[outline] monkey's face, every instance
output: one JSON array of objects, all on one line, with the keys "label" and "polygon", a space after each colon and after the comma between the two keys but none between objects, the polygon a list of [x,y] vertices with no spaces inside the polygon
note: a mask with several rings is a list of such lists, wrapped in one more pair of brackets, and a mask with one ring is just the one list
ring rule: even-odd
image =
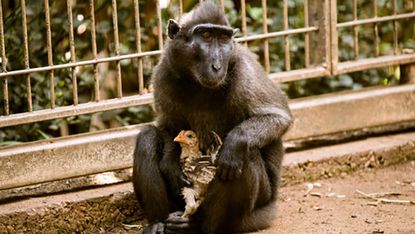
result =
[{"label": "monkey's face", "polygon": [[175,66],[188,71],[185,73],[190,74],[191,78],[198,82],[201,86],[212,89],[217,88],[225,82],[229,64],[234,46],[233,36],[238,31],[227,26],[207,23],[198,24],[190,28],[183,28],[173,20],[170,19],[168,29],[169,36],[172,40],[173,53]]},{"label": "monkey's face", "polygon": [[201,24],[194,27],[192,31],[191,43],[194,53],[194,62],[193,67],[190,67],[193,77],[203,86],[207,88],[215,88],[220,86],[225,80],[227,74],[229,62],[234,45],[233,36],[233,30],[229,27],[207,24]]}]

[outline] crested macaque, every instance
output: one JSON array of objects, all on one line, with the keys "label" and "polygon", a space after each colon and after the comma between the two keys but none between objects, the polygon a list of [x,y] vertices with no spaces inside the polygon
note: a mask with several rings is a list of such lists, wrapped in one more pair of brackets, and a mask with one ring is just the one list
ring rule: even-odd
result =
[{"label": "crested macaque", "polygon": [[[281,138],[292,122],[292,116],[285,95],[276,84],[269,80],[254,54],[233,39],[237,30],[230,27],[225,15],[220,8],[211,2],[205,1],[177,20],[169,20],[168,29],[168,38],[159,62],[153,71],[152,80],[157,118],[154,124],[144,128],[138,135],[134,154],[133,179],[134,190],[149,222],[143,233],[233,233],[253,231],[268,227],[275,217],[277,194],[280,181],[281,164],[284,152]],[[210,132],[215,131],[223,141],[216,160],[216,173],[214,179],[210,182],[203,200],[196,212],[189,217],[182,216],[185,205],[181,192],[183,187],[193,186],[181,169],[180,162],[181,147],[173,139],[183,129],[192,129],[198,136],[200,150],[205,153],[215,140]]]}]

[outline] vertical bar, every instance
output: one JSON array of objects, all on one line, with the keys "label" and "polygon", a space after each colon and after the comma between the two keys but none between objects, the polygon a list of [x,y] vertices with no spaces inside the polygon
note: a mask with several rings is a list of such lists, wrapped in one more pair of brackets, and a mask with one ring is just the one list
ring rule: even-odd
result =
[{"label": "vertical bar", "polygon": [[337,20],[336,15],[336,0],[327,1],[315,0],[308,0],[309,20],[310,25],[318,27],[318,31],[314,32],[310,34],[310,64],[315,65],[321,66],[326,68],[327,76],[335,72],[335,67],[337,63],[337,37],[336,24]]},{"label": "vertical bar", "polygon": [[[354,52],[355,60],[358,60],[359,56],[359,52],[358,37],[358,28],[357,26],[353,26],[353,30],[354,34],[353,39],[354,37]],[[357,0],[353,0],[353,20],[357,20]]]},{"label": "vertical bar", "polygon": [[[270,72],[270,68],[269,49],[269,43],[268,39],[264,39],[264,62],[265,70],[268,74]],[[267,4],[266,0],[262,0],[263,21],[262,23],[264,35],[268,33],[268,29],[267,8]]]},{"label": "vertical bar", "polygon": [[[117,6],[116,0],[112,0],[112,6],[113,26],[114,36],[115,52],[116,56],[119,56],[120,54],[119,42],[118,25]],[[120,60],[117,60],[116,63],[116,75],[117,93],[117,97],[120,98],[122,97],[122,88],[121,71]]]},{"label": "vertical bar", "polygon": [[[72,7],[72,0],[67,0],[67,8],[69,23],[69,42],[70,46],[71,62],[73,63],[77,62],[76,61],[75,45],[74,40],[73,24]],[[77,80],[76,67],[72,67],[74,68],[71,68],[72,77],[73,89],[73,99],[74,105],[78,105],[78,97],[77,84]]]},{"label": "vertical bar", "polygon": [[[91,39],[92,51],[94,60],[97,60],[97,54],[96,35],[96,26],[95,21],[94,4],[94,0],[90,0],[90,7],[91,27]],[[94,81],[94,88],[95,100],[96,102],[100,101],[100,91],[99,76],[97,63],[93,65]]]},{"label": "vertical bar", "polygon": [[[378,23],[374,23],[374,28],[375,46],[375,56],[378,57],[380,53],[379,50],[379,38],[378,27]],[[376,18],[377,18],[378,14],[377,0],[373,0],[373,17]]]},{"label": "vertical bar", "polygon": [[[398,53],[398,40],[397,25],[397,21],[395,20],[393,20],[393,53],[396,54]],[[393,7],[393,15],[396,16],[397,12],[397,5],[396,0],[394,0],[392,1]]]},{"label": "vertical bar", "polygon": [[[242,22],[242,31],[243,37],[246,37],[247,35],[247,30],[246,13],[246,7],[245,0],[242,0],[240,1],[241,5]],[[245,47],[249,46],[248,45],[247,41],[245,41],[244,44]]]},{"label": "vertical bar", "polygon": [[[285,63],[285,67],[286,71],[287,71],[291,70],[290,61],[290,48],[289,39],[287,35],[285,35],[284,38],[284,47]],[[283,2],[283,18],[284,30],[288,30],[288,2],[289,1],[285,0]]]},{"label": "vertical bar", "polygon": [[399,81],[400,84],[415,84],[415,63],[411,63],[413,64],[409,64],[401,65],[400,67],[401,75]]},{"label": "vertical bar", "polygon": [[[4,34],[3,17],[2,1],[0,0],[0,49],[1,55],[2,71],[3,73],[7,71],[7,60],[5,52],[5,38]],[[8,81],[7,77],[4,77],[2,81],[3,91],[3,100],[4,104],[3,108],[4,112],[5,115],[9,115],[9,108],[8,89]]]},{"label": "vertical bar", "polygon": [[[25,0],[21,0],[22,20],[23,37],[24,45],[24,63],[25,69],[29,69],[30,67],[29,58],[28,39],[27,28],[26,11],[26,7]],[[26,79],[27,93],[28,111],[32,113],[33,108],[32,107],[32,99],[31,88],[30,77],[30,73],[29,73],[25,75]]]},{"label": "vertical bar", "polygon": [[[135,18],[136,36],[136,44],[137,52],[139,53],[143,52],[141,50],[141,34],[140,23],[139,4],[138,0],[134,0],[134,14]],[[143,68],[143,62],[141,57],[139,58],[138,59],[138,79],[139,89],[139,93],[142,94],[144,90]]]},{"label": "vertical bar", "polygon": [[158,38],[159,48],[160,50],[163,49],[163,38],[162,21],[161,12],[160,1],[156,1],[157,9],[158,28]]},{"label": "vertical bar", "polygon": [[[46,31],[47,35],[47,46],[48,60],[48,64],[49,66],[53,66],[53,60],[51,36],[51,24],[50,19],[49,2],[48,0],[44,0],[45,14]],[[49,76],[50,96],[50,104],[52,109],[56,108],[55,107],[55,101],[54,80],[54,71],[53,69],[49,71]]]},{"label": "vertical bar", "polygon": [[[331,75],[337,75],[338,53],[338,45],[337,22],[337,0],[331,0],[328,4],[324,4],[324,19],[325,17],[324,23],[327,28],[326,33],[329,35],[325,37],[329,39],[328,46],[326,46],[326,57],[324,62],[329,70]],[[328,22],[325,21],[328,20]]]},{"label": "vertical bar", "polygon": [[179,0],[179,15],[182,16],[183,14],[183,0]]},{"label": "vertical bar", "polygon": [[225,5],[224,0],[220,0],[220,5],[222,10],[225,12]]},{"label": "vertical bar", "polygon": [[[306,33],[305,34],[304,41],[305,59],[305,67],[309,67],[310,65],[310,33],[308,32]],[[309,26],[309,13],[308,4],[308,0],[304,0],[304,24],[305,28],[308,28]]]}]

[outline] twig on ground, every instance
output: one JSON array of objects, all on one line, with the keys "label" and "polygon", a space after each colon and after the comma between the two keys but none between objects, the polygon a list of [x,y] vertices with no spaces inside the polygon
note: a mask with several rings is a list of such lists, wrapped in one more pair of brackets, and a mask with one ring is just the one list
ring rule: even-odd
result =
[{"label": "twig on ground", "polygon": [[305,185],[307,186],[307,190],[306,191],[303,195],[304,197],[308,195],[313,189],[314,187],[313,183],[306,183]]},{"label": "twig on ground", "polygon": [[[368,194],[356,189],[356,192],[366,197],[376,201],[378,203],[386,203],[405,204],[415,204],[415,201],[405,200],[391,199],[383,198],[379,198],[379,196],[395,195],[399,193],[372,193]],[[373,205],[373,203],[370,203],[370,205]]]},{"label": "twig on ground", "polygon": [[127,229],[136,229],[134,228],[142,229],[143,227],[143,225],[141,224],[126,224],[122,223],[123,227]]}]

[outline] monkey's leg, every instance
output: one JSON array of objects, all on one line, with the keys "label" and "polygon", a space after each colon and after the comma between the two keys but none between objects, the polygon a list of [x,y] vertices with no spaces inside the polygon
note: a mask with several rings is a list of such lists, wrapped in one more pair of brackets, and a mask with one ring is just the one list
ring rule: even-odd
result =
[{"label": "monkey's leg", "polygon": [[[266,169],[263,175],[262,183],[259,187],[259,194],[270,194],[271,196],[269,200],[265,200],[257,199],[258,200],[255,206],[255,209],[244,217],[241,225],[240,232],[252,232],[269,227],[275,219],[277,214],[277,199],[278,191],[280,180],[280,174],[282,163],[283,156],[284,152],[281,140],[276,140],[263,148],[261,151],[262,155],[262,158],[264,162],[264,166]],[[262,196],[258,196],[259,199]]]},{"label": "monkey's leg", "polygon": [[[258,150],[253,150],[250,154],[249,161],[245,162],[240,178],[228,181],[223,181],[218,178],[213,181],[206,194],[205,199],[198,210],[195,215],[202,224],[202,231],[208,233],[233,233],[250,229],[257,230],[268,226],[275,215],[275,201],[273,193],[277,190],[270,187],[277,177],[271,178],[267,170],[271,169],[273,170],[278,168],[278,161],[271,167],[264,158],[268,156]],[[280,172],[275,172],[276,176]],[[282,157],[278,154],[277,157]]]},{"label": "monkey's leg", "polygon": [[163,140],[160,132],[155,126],[149,126],[141,131],[137,138],[136,146],[134,154],[133,175],[132,180],[135,193],[151,225],[146,229],[148,233],[152,233],[151,230],[158,230],[159,228],[151,227],[163,221],[174,208],[171,196],[169,194],[165,180],[164,180],[159,167],[159,162],[161,161],[163,149]]}]

